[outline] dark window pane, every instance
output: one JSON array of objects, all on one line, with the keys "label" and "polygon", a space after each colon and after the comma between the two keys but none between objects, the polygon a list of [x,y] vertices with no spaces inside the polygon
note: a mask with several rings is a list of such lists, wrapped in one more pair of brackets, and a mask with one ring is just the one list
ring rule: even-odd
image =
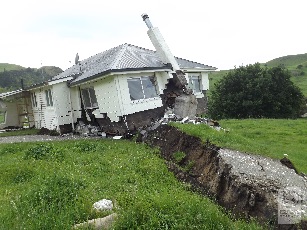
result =
[{"label": "dark window pane", "polygon": [[88,89],[83,89],[81,90],[82,94],[83,103],[85,108],[87,107],[91,107],[90,96],[89,98],[89,93]]},{"label": "dark window pane", "polygon": [[198,76],[192,76],[190,79],[193,89],[193,92],[196,93],[201,92],[201,90],[200,77]]},{"label": "dark window pane", "polygon": [[49,95],[48,90],[45,90],[46,103],[48,107],[49,105],[50,107],[49,99]]},{"label": "dark window pane", "polygon": [[49,94],[49,105],[52,106],[53,106],[53,102],[51,89],[48,90]]},{"label": "dark window pane", "polygon": [[98,107],[97,99],[96,97],[94,88],[89,88],[89,94],[91,103],[91,107]]},{"label": "dark window pane", "polygon": [[153,78],[145,77],[143,77],[141,78],[144,92],[145,98],[152,98],[157,96],[156,87],[155,87]]},{"label": "dark window pane", "polygon": [[135,100],[144,99],[144,95],[143,95],[141,82],[139,78],[134,78],[132,79],[128,79],[128,85],[129,89],[130,97],[131,100]]}]

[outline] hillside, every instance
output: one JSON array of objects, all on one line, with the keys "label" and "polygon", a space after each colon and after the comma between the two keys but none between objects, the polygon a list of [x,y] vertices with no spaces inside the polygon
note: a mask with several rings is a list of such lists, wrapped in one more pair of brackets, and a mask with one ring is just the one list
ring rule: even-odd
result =
[{"label": "hillside", "polygon": [[[306,98],[307,96],[307,53],[305,54],[289,55],[277,58],[262,64],[264,66],[272,67],[283,66],[288,69],[291,73],[292,77],[291,79],[302,91]],[[222,71],[217,71],[210,74],[209,73],[210,83],[210,87],[211,91],[214,87],[214,84],[224,76],[226,75],[229,70],[220,70]]]},{"label": "hillside", "polygon": [[16,70],[20,70],[25,69],[25,68],[19,65],[12,64],[6,63],[0,63],[0,73],[6,71]]},{"label": "hillside", "polygon": [[23,79],[24,85],[26,87],[28,87],[34,84],[40,83],[47,80],[51,79],[54,76],[64,71],[58,67],[50,66],[44,66],[38,69],[34,68],[25,68],[21,66],[12,64],[0,63],[0,92],[3,92],[11,90],[15,90],[21,88],[21,79]]}]

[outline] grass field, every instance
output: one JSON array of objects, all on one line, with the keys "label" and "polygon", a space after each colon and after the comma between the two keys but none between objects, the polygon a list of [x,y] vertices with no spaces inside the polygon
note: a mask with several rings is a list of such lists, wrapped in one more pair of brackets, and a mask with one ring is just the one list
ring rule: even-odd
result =
[{"label": "grass field", "polygon": [[0,144],[0,229],[70,229],[74,224],[90,219],[107,215],[111,212],[104,212],[100,213],[93,211],[91,207],[94,202],[104,198],[112,200],[116,205],[115,211],[119,216],[114,229],[233,229],[261,229],[255,222],[247,223],[241,220],[233,220],[220,208],[207,198],[191,192],[188,185],[180,183],[175,179],[174,175],[167,170],[164,160],[159,157],[157,150],[130,141],[120,140],[80,140],[78,141],[66,141],[47,143],[32,143]]},{"label": "grass field", "polygon": [[284,154],[287,154],[289,159],[293,162],[296,168],[301,172],[307,173],[307,144],[306,140],[307,132],[307,119],[288,120],[286,119],[248,119],[244,120],[221,120],[220,125],[227,130],[227,132],[221,131],[219,132],[205,125],[195,126],[196,125],[174,123],[173,125],[180,128],[187,133],[201,138],[204,141],[209,140],[219,146],[250,153],[258,154],[274,158],[280,159],[284,157]]}]

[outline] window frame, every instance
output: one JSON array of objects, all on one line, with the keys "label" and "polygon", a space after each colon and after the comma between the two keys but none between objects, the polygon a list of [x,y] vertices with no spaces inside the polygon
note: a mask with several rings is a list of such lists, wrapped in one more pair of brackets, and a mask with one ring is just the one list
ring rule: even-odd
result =
[{"label": "window frame", "polygon": [[[199,74],[193,74],[189,75],[189,85],[191,86],[191,90],[192,89],[194,94],[201,94],[202,92],[202,84],[201,75]],[[197,85],[193,83],[196,79],[198,82],[198,88],[197,90]]]},{"label": "window frame", "polygon": [[[6,122],[6,117],[7,111],[5,110],[1,111],[3,110],[0,110],[0,115],[2,116],[3,116],[3,121],[0,120],[0,124],[5,124]],[[1,115],[1,114],[2,114],[2,115]]]},{"label": "window frame", "polygon": [[[127,81],[130,98],[131,101],[134,102],[142,100],[148,100],[159,97],[159,95],[156,82],[156,77],[153,75],[144,75],[146,76],[141,76],[131,77],[127,78]],[[137,89],[140,94],[135,98],[133,98],[132,91],[134,86],[130,83],[137,80],[138,80],[139,88],[140,89]],[[152,83],[150,88],[146,87],[146,82],[147,82],[149,81]]]},{"label": "window frame", "polygon": [[[98,102],[94,87],[92,85],[91,87],[81,88],[81,94],[83,105],[86,108],[91,109],[95,109],[99,108],[98,103]],[[84,102],[88,101],[90,105],[89,107],[87,103]],[[86,96],[84,92],[87,92],[87,94]],[[87,96],[88,98],[84,97]]]},{"label": "window frame", "polygon": [[52,91],[51,89],[47,89],[46,91],[45,89],[45,95],[46,103],[47,107],[53,107],[54,103],[53,105]]},{"label": "window frame", "polygon": [[32,92],[31,95],[32,106],[35,108],[38,106],[37,100],[37,96],[35,92]]}]

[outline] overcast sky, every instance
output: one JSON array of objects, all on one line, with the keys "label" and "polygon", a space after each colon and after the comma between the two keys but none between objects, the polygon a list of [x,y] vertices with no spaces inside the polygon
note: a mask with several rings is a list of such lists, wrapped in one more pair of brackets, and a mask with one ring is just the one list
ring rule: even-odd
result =
[{"label": "overcast sky", "polygon": [[141,13],[148,13],[151,21],[154,26],[159,28],[172,52],[176,56],[216,67],[220,69],[229,69],[237,66],[269,61],[274,58],[292,54],[307,53],[307,31],[306,0],[183,0],[82,0],[49,0],[10,0],[1,2],[0,23],[0,63],[7,63],[18,64],[25,67],[57,66],[65,70],[73,64],[76,53],[78,52],[81,60],[124,43],[128,43],[145,48],[154,49],[147,35],[147,28],[141,17]]}]

